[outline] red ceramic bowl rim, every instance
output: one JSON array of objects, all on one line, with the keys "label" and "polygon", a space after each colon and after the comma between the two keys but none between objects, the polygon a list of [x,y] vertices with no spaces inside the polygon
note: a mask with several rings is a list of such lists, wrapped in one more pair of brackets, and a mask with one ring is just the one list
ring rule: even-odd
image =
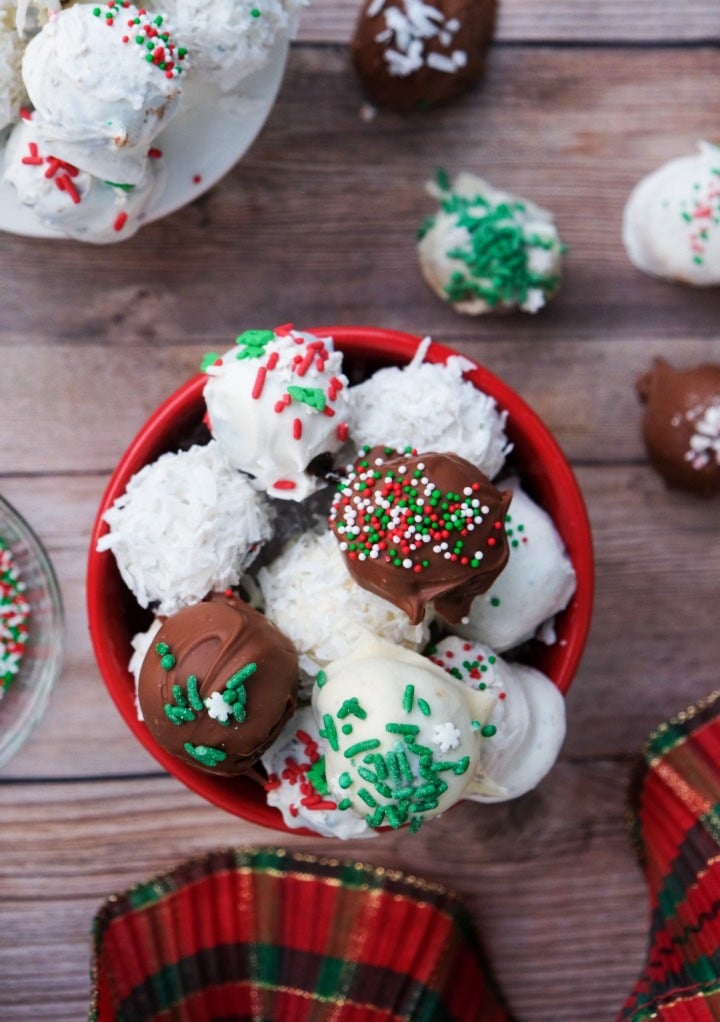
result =
[{"label": "red ceramic bowl rim", "polygon": [[[201,402],[206,376],[200,372],[172,393],[148,418],[126,450],[108,482],[98,510],[91,535],[86,583],[88,620],[91,640],[101,676],[123,719],[139,741],[165,769],[192,790],[226,811],[271,829],[318,837],[314,831],[287,828],[278,809],[268,806],[259,785],[241,778],[212,777],[164,751],[136,715],[133,678],[127,669],[118,674],[116,661],[103,637],[105,625],[101,599],[109,571],[117,571],[111,552],[97,553],[97,540],[108,530],[102,515],[125,490],[131,476],[158,455],[158,439],[190,408]],[[465,376],[495,398],[500,408],[508,411],[508,432],[511,425],[522,424],[523,441],[526,451],[529,437],[533,455],[537,457],[563,497],[564,522],[557,522],[577,574],[577,588],[571,604],[573,625],[565,641],[563,662],[552,678],[562,693],[566,695],[579,664],[589,632],[593,602],[594,568],[591,530],[582,494],[572,471],[556,440],[536,413],[507,385],[470,357],[474,367]],[[408,363],[423,339],[419,336],[390,329],[360,326],[329,326],[309,330],[321,336],[331,336],[346,356],[373,354],[390,363]],[[459,352],[432,341],[424,361],[440,363]]]}]

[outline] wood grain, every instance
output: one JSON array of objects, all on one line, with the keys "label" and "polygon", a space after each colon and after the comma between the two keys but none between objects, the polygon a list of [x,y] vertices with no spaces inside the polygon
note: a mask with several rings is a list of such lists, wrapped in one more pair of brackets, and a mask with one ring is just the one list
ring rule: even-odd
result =
[{"label": "wood grain", "polygon": [[[624,0],[605,0],[601,4],[590,0],[560,0],[554,3],[540,3],[536,0],[501,0],[496,38],[499,42],[536,40],[557,42],[594,43],[602,41],[673,43],[717,40],[720,35],[720,13],[704,0],[688,0],[681,4],[666,0],[640,0],[632,4]],[[346,42],[351,38],[361,5],[360,0],[312,0],[303,15],[300,26],[299,39],[306,42]]]},{"label": "wood grain", "polygon": [[[0,773],[0,1017],[5,1022],[78,1022],[88,1007],[90,922],[105,897],[193,855],[221,845],[276,843],[394,866],[453,885],[467,903],[518,1022],[612,1022],[642,965],[647,915],[645,886],[628,838],[626,789],[632,761],[652,727],[718,686],[717,600],[720,554],[718,504],[668,492],[645,462],[633,382],[658,353],[679,365],[720,360],[718,290],[695,291],[647,278],[630,267],[619,237],[623,205],[634,182],[662,161],[689,151],[699,137],[719,137],[711,92],[720,75],[720,9],[714,0],[560,0],[504,0],[487,78],[474,92],[446,109],[407,118],[380,111],[368,121],[361,114],[364,97],[349,66],[347,48],[360,0],[315,0],[306,12],[276,107],[246,159],[204,197],[122,245],[105,248],[0,236],[0,390],[5,428],[0,438],[0,491],[25,514],[48,547],[60,577],[67,615],[66,664],[46,714],[25,746]],[[89,532],[107,477],[133,435],[160,401],[195,371],[204,352],[228,347],[239,330],[291,320],[301,325],[371,323],[431,335],[484,363],[523,395],[552,428],[575,468],[592,519],[597,569],[595,617],[588,647],[568,700],[569,731],[559,764],[535,792],[505,806],[462,805],[418,834],[394,833],[366,843],[315,841],[261,829],[215,809],[164,773],[127,730],[99,678],[87,632],[84,579]],[[436,300],[421,280],[414,251],[416,228],[433,207],[423,187],[440,163],[450,171],[473,170],[552,209],[568,247],[562,291],[538,317],[462,318]]]}]

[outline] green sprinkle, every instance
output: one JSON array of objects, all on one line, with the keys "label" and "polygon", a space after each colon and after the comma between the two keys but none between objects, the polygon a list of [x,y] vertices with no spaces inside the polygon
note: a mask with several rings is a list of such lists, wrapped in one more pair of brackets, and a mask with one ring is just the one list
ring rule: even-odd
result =
[{"label": "green sprinkle", "polygon": [[409,831],[412,833],[417,833],[422,825],[423,821],[422,817],[416,815],[412,820],[409,826]]},{"label": "green sprinkle", "polygon": [[353,804],[351,798],[343,798],[337,805],[338,810],[346,810],[350,808]]},{"label": "green sprinkle", "polygon": [[319,670],[316,676],[316,683],[319,688],[322,688],[326,684],[327,680],[327,676],[325,671]]},{"label": "green sprinkle", "polygon": [[195,746],[189,742],[184,744],[184,748],[188,755],[199,762],[206,767],[213,768],[217,766],[227,758],[227,754],[222,750],[212,747],[201,745]]},{"label": "green sprinkle", "polygon": [[414,698],[414,687],[412,684],[408,684],[404,690],[403,699],[403,708],[406,712],[410,713],[412,710]]},{"label": "green sprinkle", "polygon": [[185,693],[179,684],[172,685],[172,691],[173,697],[178,706],[183,707],[188,707],[188,702]]},{"label": "green sprinkle", "polygon": [[360,719],[367,719],[367,712],[361,707],[357,698],[353,697],[344,701],[337,713],[338,718],[343,719],[352,714]]},{"label": "green sprinkle", "polygon": [[378,804],[377,802],[370,792],[364,788],[358,789],[358,797],[362,799],[366,804],[372,808],[376,808]]},{"label": "green sprinkle", "polygon": [[459,776],[466,772],[469,766],[470,762],[469,757],[465,756],[456,763],[453,769],[455,774]]},{"label": "green sprinkle", "polygon": [[379,739],[367,739],[367,740],[359,742],[347,748],[347,749],[344,753],[345,758],[350,759],[359,754],[370,751],[381,746]]},{"label": "green sprinkle", "polygon": [[481,735],[484,737],[490,737],[494,736],[497,732],[497,726],[490,724],[485,724],[481,729]]},{"label": "green sprinkle", "polygon": [[346,723],[342,726],[341,730],[344,735],[350,735],[353,731],[353,727],[351,723]]},{"label": "green sprinkle", "polygon": [[333,751],[339,751],[339,745],[335,723],[331,715],[326,713],[323,718],[324,730],[320,730],[321,737],[325,737]]},{"label": "green sprinkle", "polygon": [[251,662],[236,672],[226,683],[226,687],[232,690],[239,687],[240,685],[257,671],[257,663]]},{"label": "green sprinkle", "polygon": [[369,827],[375,829],[382,825],[387,807],[382,805],[378,805],[374,812],[366,816],[366,821]]},{"label": "green sprinkle", "polygon": [[386,731],[393,734],[407,735],[416,736],[419,732],[420,728],[416,725],[406,724],[391,722],[386,725]]},{"label": "green sprinkle", "polygon": [[165,653],[161,658],[160,662],[163,669],[167,671],[172,669],[176,664],[176,660],[174,656],[170,653]]},{"label": "green sprinkle", "polygon": [[247,719],[247,711],[244,703],[239,700],[232,705],[232,715],[237,722],[242,723]]},{"label": "green sprinkle", "polygon": [[436,170],[435,177],[436,182],[439,188],[443,192],[449,192],[451,189],[451,183],[449,175],[446,169],[442,167],[438,167]]},{"label": "green sprinkle", "polygon": [[423,715],[430,716],[432,712],[430,707],[426,700],[419,698],[418,701],[418,707]]},{"label": "green sprinkle", "polygon": [[201,361],[200,366],[201,372],[206,372],[209,366],[213,365],[221,359],[221,357],[218,353],[210,352],[204,355]]},{"label": "green sprinkle", "polygon": [[352,786],[353,781],[351,775],[346,771],[341,773],[338,779],[338,784],[342,789],[346,789]]},{"label": "green sprinkle", "polygon": [[190,675],[187,680],[188,699],[191,707],[199,712],[204,708],[204,704],[199,694],[198,687],[198,678],[194,675]]}]

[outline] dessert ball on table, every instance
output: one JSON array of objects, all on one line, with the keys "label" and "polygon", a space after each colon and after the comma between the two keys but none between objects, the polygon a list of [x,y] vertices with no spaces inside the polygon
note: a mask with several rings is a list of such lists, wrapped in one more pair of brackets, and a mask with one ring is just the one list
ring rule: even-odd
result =
[{"label": "dessert ball on table", "polygon": [[430,658],[466,686],[495,695],[495,703],[484,730],[487,741],[482,743],[479,766],[463,797],[482,802],[506,801],[518,797],[537,786],[555,763],[566,733],[565,701],[558,688],[542,673],[525,665],[505,661],[486,645],[465,640],[457,636],[447,636],[433,649]]},{"label": "dessert ball on table", "polygon": [[13,185],[20,203],[33,209],[40,223],[69,237],[92,243],[105,243],[123,240],[133,235],[141,226],[150,201],[163,189],[166,176],[161,159],[148,160],[140,180],[133,186],[115,184],[93,176],[52,154],[38,133],[34,116],[20,121],[11,134],[6,147],[4,180]]},{"label": "dessert ball on table", "polygon": [[262,762],[267,774],[266,792],[268,804],[281,812],[285,825],[293,829],[306,827],[325,836],[346,839],[357,837],[374,837],[376,832],[369,828],[364,818],[338,809],[338,802],[330,791],[326,776],[325,739],[321,737],[311,707],[300,707],[287,722],[282,732],[262,756]]},{"label": "dessert ball on table", "polygon": [[455,624],[454,630],[466,637],[486,643],[499,652],[515,647],[533,637],[541,626],[566,607],[575,591],[576,581],[574,569],[560,536],[551,517],[523,491],[517,478],[506,482],[512,493],[512,503],[505,519],[505,530],[508,538],[509,554],[507,566],[488,590],[474,599],[468,611],[467,620]]},{"label": "dessert ball on table", "polygon": [[445,364],[423,362],[426,347],[422,344],[412,361],[404,367],[391,366],[377,371],[365,381],[349,389],[353,441],[357,447],[383,444],[401,451],[410,445],[420,450],[451,451],[470,462],[492,480],[500,471],[512,447],[505,433],[506,413],[499,410],[494,399],[480,391],[469,381],[463,378],[463,372],[474,365],[460,356],[451,356]]},{"label": "dessert ball on table", "polygon": [[418,253],[421,271],[429,286],[458,312],[472,315],[516,309],[531,313],[538,312],[559,289],[563,247],[551,214],[528,200],[495,188],[487,182],[469,173],[461,173],[451,182],[442,172],[428,190],[440,200],[438,212],[426,220],[421,229]]},{"label": "dessert ball on table", "polygon": [[170,122],[180,103],[185,52],[173,39],[162,15],[152,14],[129,3],[117,1],[100,5],[78,4],[57,13],[28,44],[22,63],[24,82],[34,107],[37,131],[52,154],[99,178],[118,184],[138,184],[145,174],[147,155],[154,137]]},{"label": "dessert ball on table", "polygon": [[211,432],[234,467],[253,476],[253,485],[274,497],[300,501],[322,486],[322,480],[308,471],[314,460],[336,453],[348,439],[347,400],[347,379],[342,373],[342,354],[334,349],[332,339],[299,332],[288,326],[271,330],[248,330],[238,337],[236,347],[221,356],[209,354],[202,364],[208,379],[204,389]]},{"label": "dessert ball on table", "polygon": [[275,739],[295,708],[298,677],[297,654],[291,642],[259,612],[232,596],[213,594],[208,600],[183,609],[164,620],[140,669],[138,694],[143,720],[163,749],[197,767],[219,775],[236,775],[247,771]]},{"label": "dessert ball on table", "polygon": [[334,535],[327,531],[323,533],[305,533],[290,542],[276,560],[258,572],[258,580],[263,596],[265,613],[294,643],[299,652],[301,673],[306,681],[314,682],[317,673],[331,661],[346,655],[355,644],[369,634],[415,651],[427,643],[432,614],[428,613],[421,623],[412,624],[406,614],[394,604],[358,584],[351,576]]},{"label": "dessert ball on table", "polygon": [[299,13],[307,0],[166,0],[162,8],[170,18],[178,39],[187,45],[191,52],[193,77],[215,83],[223,93],[232,91],[249,75],[265,66],[271,58],[273,46],[278,38],[288,38],[294,34]]},{"label": "dessert ball on table", "polygon": [[627,202],[623,218],[623,239],[629,259],[637,268],[648,274],[700,287],[720,284],[720,146],[701,142],[697,153],[671,160],[644,178],[636,185]]},{"label": "dessert ball on table", "polygon": [[496,12],[496,0],[366,0],[361,9],[352,44],[352,57],[354,66],[366,92],[374,103],[402,112],[434,106],[448,101],[470,88],[484,76],[487,51],[493,36]]},{"label": "dessert ball on table", "polygon": [[370,828],[408,826],[415,831],[424,820],[440,814],[459,800],[476,772],[485,739],[482,732],[496,699],[491,694],[467,689],[425,657],[378,640],[366,639],[346,657],[332,663],[319,677],[313,692],[313,708],[321,736],[326,740],[326,772],[329,789],[340,810],[347,810],[365,819]]},{"label": "dessert ball on table", "polygon": [[656,357],[651,370],[636,380],[636,390],[645,407],[642,424],[642,434],[650,462],[669,487],[711,497],[720,493],[720,365],[710,364],[700,365],[678,371],[663,359]]},{"label": "dessert ball on table", "polygon": [[402,454],[380,446],[365,450],[339,483],[329,518],[351,575],[360,585],[400,607],[414,624],[420,622],[430,601],[438,613],[453,623],[465,616],[474,597],[489,588],[508,562],[508,544],[505,532],[505,517],[512,493],[499,491],[474,465],[452,454],[406,452]]},{"label": "dessert ball on table", "polygon": [[252,488],[248,480],[230,466],[216,442],[166,454],[139,471],[129,482],[125,492],[103,516],[110,529],[98,542],[98,551],[112,550],[122,577],[141,607],[151,607],[164,616],[203,599],[209,592],[235,585],[273,530],[266,500]]}]

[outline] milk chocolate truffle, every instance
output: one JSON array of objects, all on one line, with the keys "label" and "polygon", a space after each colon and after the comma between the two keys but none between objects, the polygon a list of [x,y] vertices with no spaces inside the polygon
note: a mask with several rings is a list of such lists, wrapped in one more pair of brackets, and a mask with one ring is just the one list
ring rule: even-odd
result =
[{"label": "milk chocolate truffle", "polygon": [[497,0],[366,0],[359,15],[351,50],[355,69],[370,99],[376,104],[402,112],[439,105],[466,91],[482,77],[485,71],[487,49],[493,37]]},{"label": "milk chocolate truffle", "polygon": [[400,454],[388,447],[367,447],[339,483],[330,514],[330,524],[338,540],[350,573],[358,584],[400,607],[414,624],[421,622],[428,601],[449,623],[461,620],[467,614],[473,598],[487,590],[508,561],[508,544],[504,522],[512,491],[501,492],[473,465],[457,455],[430,452],[419,455],[412,448]]},{"label": "milk chocolate truffle", "polygon": [[298,654],[289,639],[256,610],[233,596],[214,594],[207,600],[180,610],[165,620],[143,662],[139,679],[138,699],[145,723],[160,745],[168,752],[212,774],[237,775],[249,769],[274,740],[295,708],[298,679]]},{"label": "milk chocolate truffle", "polygon": [[662,358],[655,358],[652,369],[637,380],[636,389],[645,408],[642,426],[643,437],[650,462],[670,488],[679,489],[710,497],[720,493],[720,365],[705,364],[682,370],[676,370]]}]

